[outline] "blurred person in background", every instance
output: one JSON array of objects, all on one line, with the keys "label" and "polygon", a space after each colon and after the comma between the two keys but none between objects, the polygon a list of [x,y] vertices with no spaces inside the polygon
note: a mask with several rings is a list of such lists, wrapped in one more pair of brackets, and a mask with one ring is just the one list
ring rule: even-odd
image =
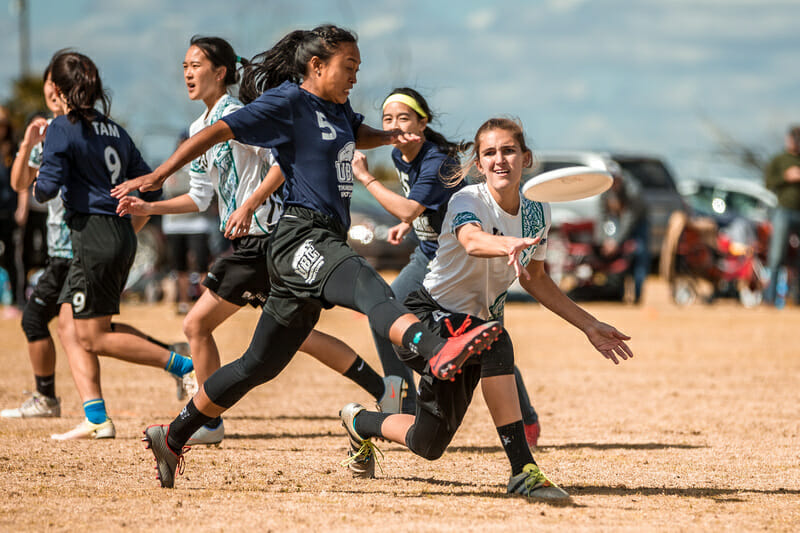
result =
[{"label": "blurred person in background", "polygon": [[770,281],[765,294],[765,302],[774,304],[778,295],[779,271],[784,261],[791,231],[800,231],[800,126],[795,125],[790,128],[785,137],[785,150],[781,153],[774,156],[767,166],[764,173],[765,187],[777,195],[778,205],[774,209],[771,216],[772,230],[767,264],[770,275]]},{"label": "blurred person in background", "polygon": [[[213,220],[208,213],[195,212],[168,214],[162,216],[162,230],[166,238],[170,270],[176,277],[176,293],[177,313],[183,315],[188,313],[195,295],[190,294],[190,276],[208,270],[210,260],[209,241],[211,232],[215,230]],[[190,192],[190,166],[188,165],[164,181],[163,192],[166,199],[174,198]],[[186,130],[179,139],[178,146],[190,136]],[[204,290],[201,284],[200,291]]]},{"label": "blurred person in background", "polygon": [[9,305],[21,303],[22,292],[21,287],[24,283],[21,259],[19,247],[21,239],[20,227],[24,226],[25,220],[25,208],[27,201],[27,191],[19,195],[12,188],[10,182],[10,174],[17,147],[14,137],[14,133],[8,110],[0,105],[0,304]]},{"label": "blurred person in background", "polygon": [[634,303],[640,303],[644,285],[650,266],[649,240],[650,230],[646,207],[641,192],[641,186],[633,179],[625,178],[619,165],[613,164],[609,169],[613,177],[612,187],[601,196],[601,209],[602,219],[598,229],[600,230],[599,242],[601,243],[600,252],[605,258],[612,260],[620,255],[626,241],[633,240],[635,244],[631,260],[630,270],[634,280]]}]

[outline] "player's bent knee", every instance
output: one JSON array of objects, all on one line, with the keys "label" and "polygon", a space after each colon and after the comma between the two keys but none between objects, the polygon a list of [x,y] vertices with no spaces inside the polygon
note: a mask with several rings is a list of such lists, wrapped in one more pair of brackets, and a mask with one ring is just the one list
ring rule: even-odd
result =
[{"label": "player's bent knee", "polygon": [[439,434],[443,431],[419,431],[417,424],[411,426],[406,436],[406,445],[410,451],[423,458],[431,461],[439,459],[444,453],[452,438],[441,438],[445,436]]},{"label": "player's bent knee", "polygon": [[502,332],[492,345],[490,350],[485,350],[480,354],[481,364],[481,377],[485,378],[490,377],[513,374],[514,370],[514,351],[510,336],[504,328]]}]

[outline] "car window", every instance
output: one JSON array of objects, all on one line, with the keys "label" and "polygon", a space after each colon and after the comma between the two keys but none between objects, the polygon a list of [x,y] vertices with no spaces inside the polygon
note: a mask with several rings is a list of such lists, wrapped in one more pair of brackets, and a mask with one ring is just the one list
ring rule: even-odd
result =
[{"label": "car window", "polygon": [[660,161],[654,160],[622,160],[618,161],[624,172],[631,175],[646,189],[656,189],[675,190],[675,186],[673,180],[668,171]]}]

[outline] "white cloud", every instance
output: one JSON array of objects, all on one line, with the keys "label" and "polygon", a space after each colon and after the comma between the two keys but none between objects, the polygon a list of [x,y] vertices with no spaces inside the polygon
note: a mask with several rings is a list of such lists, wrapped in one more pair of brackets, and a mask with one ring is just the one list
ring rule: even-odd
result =
[{"label": "white cloud", "polygon": [[395,33],[403,27],[403,21],[402,17],[395,15],[382,15],[360,21],[358,25],[359,31],[358,30],[359,37],[364,39],[377,38],[389,38],[391,34]]},{"label": "white cloud", "polygon": [[468,29],[475,31],[479,31],[484,30],[493,25],[497,17],[497,9],[486,8],[471,12],[467,15],[465,23]]}]

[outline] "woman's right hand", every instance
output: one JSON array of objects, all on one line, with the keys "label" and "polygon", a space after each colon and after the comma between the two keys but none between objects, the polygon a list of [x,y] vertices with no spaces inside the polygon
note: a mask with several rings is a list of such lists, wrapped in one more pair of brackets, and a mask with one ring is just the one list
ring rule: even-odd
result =
[{"label": "woman's right hand", "polygon": [[354,176],[361,184],[366,186],[369,183],[375,178],[371,176],[368,170],[368,164],[367,159],[363,152],[355,150],[351,164]]},{"label": "woman's right hand", "polygon": [[24,135],[23,142],[32,147],[44,140],[46,131],[48,124],[46,119],[42,117],[37,117],[31,121],[26,130]]},{"label": "woman's right hand", "polygon": [[398,245],[402,243],[406,235],[410,232],[412,227],[409,223],[402,222],[388,229],[387,242],[393,245]]},{"label": "woman's right hand", "polygon": [[119,216],[130,215],[147,216],[151,215],[151,204],[137,197],[131,196],[125,196],[120,199],[116,211]]},{"label": "woman's right hand", "polygon": [[160,189],[166,178],[162,179],[154,173],[150,173],[122,182],[111,190],[111,196],[118,199],[122,199],[132,192],[137,190],[141,192],[151,191]]}]

